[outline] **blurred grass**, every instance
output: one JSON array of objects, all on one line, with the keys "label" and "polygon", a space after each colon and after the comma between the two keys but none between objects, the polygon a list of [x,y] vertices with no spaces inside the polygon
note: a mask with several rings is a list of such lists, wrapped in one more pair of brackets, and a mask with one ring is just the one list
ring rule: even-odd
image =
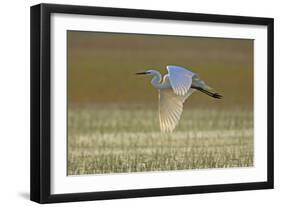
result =
[{"label": "blurred grass", "polygon": [[160,134],[159,129],[156,110],[130,110],[117,108],[112,106],[107,109],[91,106],[93,107],[72,110],[69,112],[68,161],[68,175],[74,175],[104,173],[153,171],[195,169],[235,167],[246,167],[253,166],[253,113],[246,111],[205,110],[200,109],[188,111],[185,111],[177,129],[172,134]]}]

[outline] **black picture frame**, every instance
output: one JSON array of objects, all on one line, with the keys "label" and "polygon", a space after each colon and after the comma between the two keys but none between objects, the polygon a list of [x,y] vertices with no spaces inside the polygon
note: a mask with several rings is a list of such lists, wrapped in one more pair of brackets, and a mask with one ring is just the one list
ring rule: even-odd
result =
[{"label": "black picture frame", "polygon": [[[273,60],[274,30],[274,20],[270,18],[203,14],[161,11],[143,10],[111,8],[49,4],[40,4],[31,7],[31,93],[31,150],[30,155],[31,159],[30,190],[30,199],[35,202],[42,203],[81,201],[111,199],[128,198],[152,196],[161,196],[185,194],[206,193],[214,192],[235,191],[263,189],[271,189],[274,185],[274,159],[273,134],[274,110],[273,106],[274,84]],[[267,128],[267,181],[263,182],[255,182],[231,184],[226,184],[195,186],[159,188],[113,191],[64,194],[51,194],[50,172],[51,168],[50,153],[51,148],[50,137],[51,121],[50,106],[51,97],[50,84],[51,77],[50,70],[50,51],[50,36],[51,28],[50,15],[53,13],[59,13],[124,17],[189,21],[200,22],[241,24],[254,25],[263,25],[267,26],[267,42],[268,40],[267,55],[268,62],[267,69],[268,80],[267,91],[268,95],[267,100],[268,107]]]}]

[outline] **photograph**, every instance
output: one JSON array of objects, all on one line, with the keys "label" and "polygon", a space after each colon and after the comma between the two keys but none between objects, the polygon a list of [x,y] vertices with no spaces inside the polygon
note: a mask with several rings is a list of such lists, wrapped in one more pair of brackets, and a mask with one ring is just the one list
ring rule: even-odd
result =
[{"label": "photograph", "polygon": [[204,37],[152,34],[122,33],[91,31],[67,30],[67,158],[67,176],[121,173],[146,173],[168,171],[224,169],[229,168],[249,168],[254,167],[254,141],[253,125],[254,81],[254,39]]},{"label": "photograph", "polygon": [[249,15],[237,16],[225,13],[212,14],[110,7],[56,4],[38,4],[31,7],[30,55],[31,113],[30,158],[30,200],[40,203],[50,203],[131,198],[253,190],[274,188],[274,55],[274,19]]}]

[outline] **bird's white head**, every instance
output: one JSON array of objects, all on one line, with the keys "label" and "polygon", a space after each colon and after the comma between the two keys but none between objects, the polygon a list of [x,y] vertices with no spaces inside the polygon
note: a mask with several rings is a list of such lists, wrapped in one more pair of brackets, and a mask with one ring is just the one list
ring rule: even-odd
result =
[{"label": "bird's white head", "polygon": [[155,70],[148,70],[144,72],[135,73],[138,75],[145,75],[152,76],[152,78],[151,82],[154,87],[159,89],[160,87],[161,89],[161,73]]}]

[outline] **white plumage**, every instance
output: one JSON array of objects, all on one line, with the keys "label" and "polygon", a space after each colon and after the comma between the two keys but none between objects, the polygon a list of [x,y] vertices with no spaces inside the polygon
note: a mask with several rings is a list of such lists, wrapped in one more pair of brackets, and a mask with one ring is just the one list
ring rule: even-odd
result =
[{"label": "white plumage", "polygon": [[178,66],[167,66],[168,75],[167,76],[173,90],[176,95],[183,96],[187,93],[190,88],[192,83],[192,79],[194,75],[194,73],[183,68]]},{"label": "white plumage", "polygon": [[161,132],[172,132],[175,128],[179,121],[183,110],[183,105],[186,100],[194,91],[199,90],[204,93],[215,98],[222,98],[219,94],[211,92],[211,88],[205,84],[205,82],[199,79],[198,75],[182,67],[178,66],[169,65],[167,68],[168,74],[165,75],[161,83],[161,75],[158,71],[154,70],[149,70],[145,72],[137,73],[139,75],[149,75],[153,77],[151,82],[154,87],[159,90],[159,120]]}]

